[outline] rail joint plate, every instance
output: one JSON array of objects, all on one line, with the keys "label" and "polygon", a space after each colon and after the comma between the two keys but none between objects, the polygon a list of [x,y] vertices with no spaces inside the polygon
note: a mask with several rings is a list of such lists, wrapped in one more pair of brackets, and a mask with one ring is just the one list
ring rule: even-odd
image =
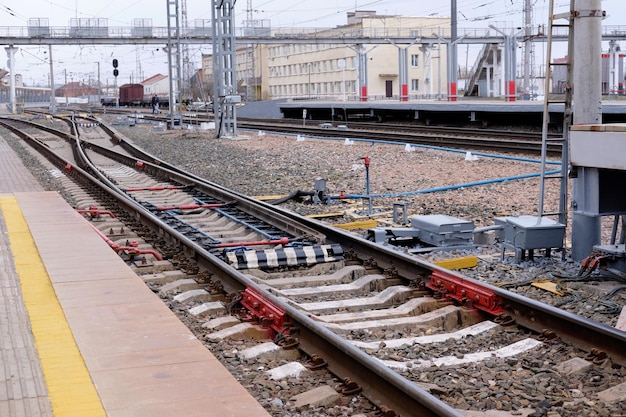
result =
[{"label": "rail joint plate", "polygon": [[448,274],[443,271],[434,271],[426,285],[429,289],[440,293],[445,297],[452,299],[462,304],[471,306],[493,315],[499,315],[504,311],[501,298],[491,290],[475,283],[470,282],[462,278]]}]

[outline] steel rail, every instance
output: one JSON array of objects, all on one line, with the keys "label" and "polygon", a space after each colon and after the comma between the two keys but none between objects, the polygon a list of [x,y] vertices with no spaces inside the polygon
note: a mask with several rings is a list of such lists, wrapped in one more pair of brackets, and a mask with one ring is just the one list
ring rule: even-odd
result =
[{"label": "steel rail", "polygon": [[[472,136],[458,133],[418,133],[397,132],[386,130],[368,130],[364,129],[346,130],[311,127],[280,125],[274,125],[270,123],[256,123],[242,122],[237,125],[242,129],[272,131],[279,133],[286,133],[310,135],[325,138],[354,139],[366,141],[381,141],[401,144],[422,145],[437,147],[448,147],[463,150],[490,150],[502,152],[519,152],[539,154],[541,150],[541,143],[524,139],[514,140],[510,138],[504,139]],[[553,155],[560,154],[561,148],[560,144],[552,143],[547,150]]]},{"label": "steel rail", "polygon": [[[541,138],[532,132],[518,132],[449,127],[436,126],[432,127],[400,125],[354,123],[350,122],[351,129],[326,128],[315,126],[298,124],[291,120],[280,119],[269,121],[260,121],[253,119],[239,118],[238,123],[239,129],[257,130],[269,132],[299,134],[323,138],[352,139],[368,141],[373,140],[392,143],[452,148],[463,150],[486,150],[513,153],[527,153],[541,155]],[[556,141],[548,144],[547,150],[550,155],[561,156],[562,144]],[[197,117],[183,117],[183,121],[190,123],[197,123],[210,120]],[[149,120],[164,120],[162,116],[145,114],[142,119]],[[113,110],[112,112],[133,115],[125,111]],[[316,125],[323,124],[323,121],[314,121]]]}]

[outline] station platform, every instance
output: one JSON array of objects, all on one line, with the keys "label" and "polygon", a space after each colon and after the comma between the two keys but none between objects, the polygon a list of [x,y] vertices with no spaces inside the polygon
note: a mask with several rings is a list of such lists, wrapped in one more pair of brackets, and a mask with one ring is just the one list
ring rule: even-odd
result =
[{"label": "station platform", "polygon": [[44,191],[4,140],[0,137],[0,350],[3,359],[0,368],[0,417],[122,417],[269,416],[262,406],[245,390],[211,353],[93,230],[85,219],[66,203],[58,193]]},{"label": "station platform", "polygon": [[[426,99],[402,101],[390,99],[364,101],[318,100],[303,99],[282,101],[277,104],[284,118],[343,121],[372,120],[381,121],[413,121],[427,124],[464,125],[470,123],[485,127],[492,125],[521,126],[532,126],[541,127],[543,118],[544,104],[543,100],[520,100],[507,102],[497,98],[459,98],[455,101]],[[604,123],[626,123],[626,99],[616,98],[602,101],[602,119]],[[550,123],[558,125],[563,123],[564,104],[551,103],[549,107]]]}]

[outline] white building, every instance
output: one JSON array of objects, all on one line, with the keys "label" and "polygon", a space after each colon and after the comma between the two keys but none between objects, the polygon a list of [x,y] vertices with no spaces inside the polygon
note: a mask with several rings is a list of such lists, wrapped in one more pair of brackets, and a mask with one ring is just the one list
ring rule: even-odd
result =
[{"label": "white building", "polygon": [[[250,99],[307,98],[316,98],[340,100],[356,100],[363,92],[359,83],[359,52],[367,58],[367,72],[366,94],[369,99],[398,99],[401,95],[416,98],[434,97],[446,93],[446,70],[447,66],[445,44],[440,48],[418,43],[421,36],[432,37],[432,33],[449,33],[450,21],[449,17],[413,17],[377,15],[375,11],[357,11],[347,13],[348,25],[315,33],[317,37],[333,38],[334,33],[350,31],[358,36],[383,38],[390,37],[414,37],[417,41],[411,45],[382,44],[378,45],[360,45],[345,43],[330,44],[326,43],[304,43],[256,44],[238,47],[236,53],[236,68],[239,94],[245,99],[252,92]],[[408,70],[407,91],[403,94],[400,87],[399,48],[407,48],[408,58]],[[207,80],[212,80],[212,70],[211,55],[203,55],[203,72]],[[295,29],[301,31],[304,37],[311,37],[311,30]],[[277,38],[281,35],[278,30],[272,30],[271,35]]]},{"label": "white building", "polygon": [[156,74],[148,78],[140,83],[140,84],[144,86],[144,97],[151,96],[155,94],[161,97],[169,97],[169,77],[165,75],[160,74]]}]

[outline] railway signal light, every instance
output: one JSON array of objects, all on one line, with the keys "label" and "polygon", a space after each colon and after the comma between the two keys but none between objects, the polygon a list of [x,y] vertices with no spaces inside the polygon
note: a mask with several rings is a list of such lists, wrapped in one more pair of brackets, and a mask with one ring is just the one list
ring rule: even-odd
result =
[{"label": "railway signal light", "polygon": [[115,76],[116,78],[119,74],[119,72],[117,68],[116,67],[113,71],[114,78]]},{"label": "railway signal light", "polygon": [[118,66],[118,61],[117,59],[113,59],[112,64],[114,68],[117,68]]}]

